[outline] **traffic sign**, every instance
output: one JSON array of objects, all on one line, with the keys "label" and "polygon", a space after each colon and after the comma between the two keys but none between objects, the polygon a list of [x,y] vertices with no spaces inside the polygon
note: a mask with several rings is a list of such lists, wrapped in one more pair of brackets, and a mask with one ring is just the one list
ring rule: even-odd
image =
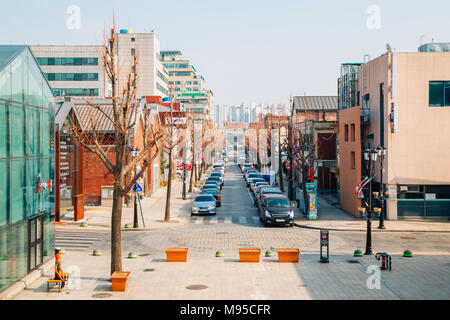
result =
[{"label": "traffic sign", "polygon": [[138,192],[142,192],[143,190],[141,186],[137,183],[136,182],[134,189],[133,187],[133,191],[134,193]]}]

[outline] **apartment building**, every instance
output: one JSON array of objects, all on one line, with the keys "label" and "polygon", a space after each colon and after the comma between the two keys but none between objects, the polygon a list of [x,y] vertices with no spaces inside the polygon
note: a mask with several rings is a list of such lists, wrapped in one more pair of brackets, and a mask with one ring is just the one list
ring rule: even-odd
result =
[{"label": "apartment building", "polygon": [[385,205],[385,218],[392,220],[407,216],[427,217],[432,216],[449,216],[450,208],[450,172],[447,164],[450,157],[450,126],[450,53],[447,49],[440,52],[428,52],[425,45],[419,52],[390,52],[363,64],[343,64],[339,85],[339,155],[340,201],[342,208],[353,215],[358,216],[357,208],[361,206],[361,200],[353,192],[355,187],[367,173],[364,169],[363,149],[381,146],[387,149],[383,164],[384,174],[380,169],[380,161],[376,161],[373,189],[379,190],[382,176],[384,188],[391,194]]},{"label": "apartment building", "polygon": [[[103,98],[112,96],[112,86],[104,70],[102,59],[102,45],[85,45],[81,46],[67,45],[37,45],[30,47],[57,97],[66,96],[80,98]],[[160,47],[159,40],[154,33],[132,33],[128,30],[122,30],[118,33],[117,48],[117,54],[120,69],[119,90],[125,85],[128,72],[132,70],[133,56],[138,55],[139,80],[136,97],[151,96],[168,97],[168,75],[160,61],[159,51]]]},{"label": "apartment building", "polygon": [[197,74],[195,67],[188,60],[180,58],[182,54],[181,51],[175,50],[170,50],[166,51],[161,51],[161,62],[167,70],[169,77],[169,84],[173,90],[172,94],[173,94],[175,100],[184,104],[189,110],[185,111],[204,112],[209,119],[212,120],[214,112],[213,107],[213,95],[212,91],[206,89],[205,80],[203,76]]}]

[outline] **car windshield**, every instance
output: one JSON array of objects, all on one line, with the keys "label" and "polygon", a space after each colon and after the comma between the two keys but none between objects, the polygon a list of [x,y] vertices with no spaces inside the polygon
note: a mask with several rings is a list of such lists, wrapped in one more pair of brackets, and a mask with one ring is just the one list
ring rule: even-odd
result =
[{"label": "car windshield", "polygon": [[255,184],[259,182],[265,182],[265,180],[261,178],[256,178],[252,180],[252,183]]},{"label": "car windshield", "polygon": [[207,189],[203,191],[207,192],[205,193],[213,194],[217,194],[218,193],[216,189]]},{"label": "car windshield", "polygon": [[220,177],[223,175],[219,172],[215,172],[211,173],[211,175],[212,177],[216,176]]},{"label": "car windshield", "polygon": [[290,207],[289,201],[286,199],[267,199],[267,206],[270,207]]},{"label": "car windshield", "polygon": [[216,200],[212,197],[214,196],[208,195],[203,195],[201,196],[197,196],[197,199],[196,197],[195,202],[206,202],[212,201]]},{"label": "car windshield", "polygon": [[265,182],[258,182],[254,185],[258,186],[269,185]]},{"label": "car windshield", "polygon": [[215,177],[213,176],[207,179],[209,180],[206,181],[217,181],[221,179],[219,177]]}]

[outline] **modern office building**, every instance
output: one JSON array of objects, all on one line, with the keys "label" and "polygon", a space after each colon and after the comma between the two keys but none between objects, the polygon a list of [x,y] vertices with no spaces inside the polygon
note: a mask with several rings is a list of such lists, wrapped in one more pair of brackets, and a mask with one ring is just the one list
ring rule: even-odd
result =
[{"label": "modern office building", "polygon": [[0,291],[5,289],[54,256],[54,132],[54,118],[55,110],[53,93],[33,54],[28,46],[0,46]]},{"label": "modern office building", "polygon": [[[349,213],[357,215],[362,202],[353,192],[356,186],[367,173],[365,167],[366,161],[362,155],[365,149],[381,146],[387,149],[383,164],[384,172],[382,175],[379,160],[374,163],[376,173],[372,187],[376,192],[380,190],[381,176],[385,190],[390,191],[390,196],[385,205],[387,219],[393,220],[406,216],[449,216],[450,208],[450,172],[447,167],[450,156],[450,142],[446,137],[450,137],[450,52],[444,50],[433,52],[426,51],[427,45],[418,52],[389,52],[364,64],[342,65],[343,71],[340,78],[339,96],[339,166],[341,207]],[[375,202],[375,206],[381,206]]]},{"label": "modern office building", "polygon": [[77,46],[41,45],[43,46],[30,46],[41,68],[52,88],[55,96],[92,97],[102,97],[111,96],[111,85],[104,72],[101,59],[102,47],[93,45]]},{"label": "modern office building", "polygon": [[[80,98],[103,98],[112,96],[112,86],[105,72],[102,59],[103,47],[99,45],[86,45],[82,46],[70,45],[36,45],[30,46],[54,92],[55,96],[66,96]],[[138,67],[139,79],[136,97],[151,96],[168,97],[168,75],[160,61],[159,51],[160,49],[159,40],[154,33],[130,33],[126,30],[122,30],[117,35],[117,56],[120,68],[119,91],[125,85],[127,75],[132,70],[133,56],[138,55]]]},{"label": "modern office building", "polygon": [[174,92],[172,94],[177,102],[180,102],[195,109],[205,109],[204,111],[212,121],[214,112],[213,107],[213,95],[212,91],[206,89],[205,80],[203,76],[197,74],[195,67],[188,60],[180,58],[182,54],[181,51],[175,50],[169,51],[161,51],[160,58],[169,75],[169,84]]}]

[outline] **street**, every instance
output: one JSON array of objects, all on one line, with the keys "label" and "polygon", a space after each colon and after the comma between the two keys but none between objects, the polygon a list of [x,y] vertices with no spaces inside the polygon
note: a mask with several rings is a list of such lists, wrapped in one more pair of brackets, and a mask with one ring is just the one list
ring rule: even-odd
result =
[{"label": "street", "polygon": [[[319,230],[296,227],[263,227],[238,165],[231,165],[226,168],[222,207],[218,208],[216,216],[190,216],[190,201],[186,201],[185,207],[172,214],[178,221],[173,228],[154,230],[123,232],[123,259],[124,269],[132,272],[128,291],[124,293],[111,292],[109,280],[109,233],[85,229],[57,228],[56,245],[66,246],[65,253],[62,257],[64,270],[70,269],[74,276],[64,293],[46,292],[45,276],[18,295],[15,299],[90,299],[95,298],[122,299],[447,299],[450,294],[448,275],[450,271],[449,233],[406,233],[398,232],[373,234],[373,252],[387,252],[392,255],[392,271],[381,271],[381,289],[368,289],[367,284],[367,266],[381,264],[373,256],[353,257],[352,253],[356,249],[365,250],[365,232],[330,231],[330,264],[319,264]],[[277,264],[276,248],[299,248],[301,252],[299,264]],[[259,247],[262,253],[261,263],[256,264],[239,263],[238,248]],[[170,247],[187,247],[189,251],[187,263],[166,263],[165,249]],[[406,259],[400,255],[406,249],[412,250],[414,256]],[[91,256],[93,248],[103,252],[103,256]],[[138,258],[127,259],[128,252],[134,252]],[[70,249],[70,238],[77,243],[77,247]],[[214,257],[217,250],[224,252],[224,257]],[[274,256],[265,257],[266,250],[273,250]],[[198,284],[202,290],[187,289]],[[438,285],[441,290],[433,290]],[[80,237],[86,237],[81,243]],[[51,277],[52,270],[46,276]]]}]

